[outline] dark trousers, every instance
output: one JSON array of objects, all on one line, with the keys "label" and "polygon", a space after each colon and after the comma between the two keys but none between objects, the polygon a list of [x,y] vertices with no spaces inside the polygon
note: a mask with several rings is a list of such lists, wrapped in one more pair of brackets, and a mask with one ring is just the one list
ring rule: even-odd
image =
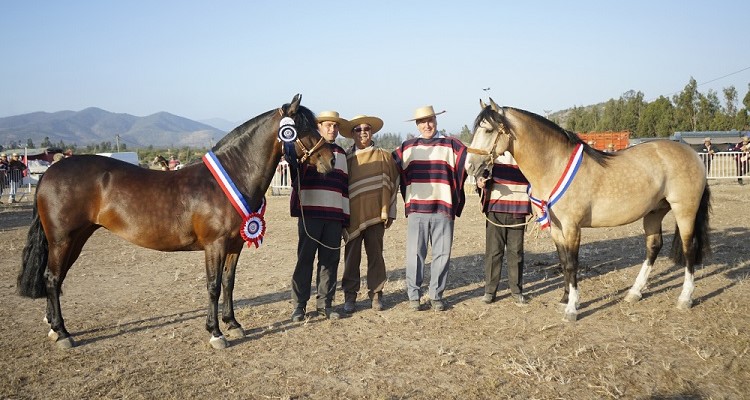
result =
[{"label": "dark trousers", "polygon": [[[509,228],[496,226],[490,223],[486,222],[485,289],[486,294],[495,295],[501,278],[502,261],[505,254],[508,267],[508,284],[512,294],[523,294],[522,283],[524,264],[524,239],[525,225]],[[489,220],[495,223],[505,225],[524,224],[525,217],[518,218],[513,214],[489,212],[487,216]]]},{"label": "dark trousers", "polygon": [[362,231],[360,235],[350,239],[345,248],[345,265],[342,280],[342,288],[345,294],[345,301],[356,301],[357,295],[360,289],[361,283],[360,267],[362,255],[362,247],[363,241],[367,258],[367,281],[368,295],[372,300],[374,293],[382,292],[387,278],[385,263],[383,257],[383,240],[385,229],[383,222],[368,227]]},{"label": "dark trousers", "polygon": [[[340,249],[342,233],[342,225],[340,221],[311,218],[304,218],[305,224],[303,226],[303,218],[298,218],[298,235],[297,262],[292,279],[292,299],[296,306],[305,306],[311,295],[311,283],[316,252],[318,257],[316,281],[317,292],[316,297],[316,308],[331,307],[335,294],[338,264],[340,259]],[[325,245],[337,249],[330,249],[319,244],[312,239],[316,239]]]}]

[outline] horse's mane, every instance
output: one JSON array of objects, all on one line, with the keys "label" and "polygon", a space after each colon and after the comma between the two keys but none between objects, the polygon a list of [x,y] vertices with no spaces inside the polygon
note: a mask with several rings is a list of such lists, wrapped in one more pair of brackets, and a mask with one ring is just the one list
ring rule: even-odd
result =
[{"label": "horse's mane", "polygon": [[[259,115],[249,120],[232,130],[227,135],[217,142],[213,149],[215,151],[227,146],[231,146],[237,141],[247,137],[244,133],[256,129],[259,124],[265,123],[269,116],[278,111],[275,109]],[[317,123],[314,113],[307,108],[300,105],[294,117],[296,127],[298,132],[307,132],[317,130]],[[282,110],[286,113],[291,104],[287,103],[282,106]]]},{"label": "horse's mane", "polygon": [[[610,157],[615,155],[611,153],[605,153],[594,148],[582,141],[578,135],[574,132],[566,130],[553,122],[537,114],[524,110],[511,107],[502,107],[503,111],[512,111],[521,114],[537,123],[542,125],[548,130],[558,134],[557,138],[566,142],[572,145],[583,144],[585,153],[596,162],[602,166],[606,166]],[[513,126],[504,114],[494,111],[491,106],[486,106],[480,113],[475,120],[474,125],[474,132],[478,128],[482,121],[486,120],[495,127],[501,123],[513,130]]]}]

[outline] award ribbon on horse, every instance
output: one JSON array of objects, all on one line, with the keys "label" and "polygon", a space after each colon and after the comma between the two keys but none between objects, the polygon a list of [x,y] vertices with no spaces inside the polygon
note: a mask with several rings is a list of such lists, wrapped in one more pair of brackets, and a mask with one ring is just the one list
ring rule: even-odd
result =
[{"label": "award ribbon on horse", "polygon": [[531,184],[527,188],[527,193],[532,203],[541,210],[541,216],[535,221],[540,224],[542,229],[550,227],[549,213],[550,208],[560,199],[568,188],[579,168],[583,157],[583,145],[579,143],[575,148],[570,157],[563,173],[556,185],[547,201],[541,200],[536,198],[531,195]]},{"label": "award ribbon on horse", "polygon": [[244,197],[227,173],[214,153],[210,151],[204,155],[203,160],[209,170],[217,181],[232,205],[243,218],[243,223],[240,232],[243,239],[247,242],[249,247],[252,242],[257,249],[262,243],[266,228],[264,217],[266,206],[265,197],[262,201],[260,207],[257,211],[251,212],[248,204]]}]

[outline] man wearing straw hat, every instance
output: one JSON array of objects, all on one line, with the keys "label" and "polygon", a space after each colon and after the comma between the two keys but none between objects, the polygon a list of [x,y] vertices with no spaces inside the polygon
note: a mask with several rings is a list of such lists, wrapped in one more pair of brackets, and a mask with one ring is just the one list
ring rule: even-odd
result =
[{"label": "man wearing straw hat", "polygon": [[406,273],[407,292],[410,308],[416,311],[420,310],[421,289],[428,244],[432,249],[431,277],[429,287],[429,294],[433,310],[442,311],[447,308],[443,298],[449,269],[455,217],[459,217],[465,203],[464,184],[467,174],[465,170],[466,146],[457,139],[448,137],[438,132],[436,116],[445,112],[436,113],[431,105],[416,109],[411,121],[415,121],[421,136],[405,140],[392,154],[400,174],[400,188],[404,201],[407,220]]},{"label": "man wearing straw hat", "polygon": [[345,151],[335,143],[340,124],[347,123],[334,111],[324,111],[317,116],[319,133],[328,143],[335,156],[334,170],[325,175],[318,173],[315,166],[304,164],[300,166],[299,176],[295,176],[297,171],[292,171],[291,216],[298,217],[298,234],[297,261],[292,279],[292,299],[295,307],[291,318],[294,323],[305,319],[306,306],[311,294],[311,283],[316,252],[318,260],[316,279],[316,312],[310,314],[315,316],[321,313],[328,319],[338,319],[340,315],[332,310],[332,304],[335,294],[338,264],[340,260],[340,249],[343,228],[349,225],[348,174]]},{"label": "man wearing straw hat", "polygon": [[341,135],[354,140],[354,144],[347,152],[347,163],[349,178],[350,223],[344,234],[347,242],[345,249],[345,263],[342,282],[345,300],[344,310],[347,314],[355,312],[357,294],[361,286],[360,269],[362,246],[364,242],[367,257],[367,287],[372,309],[378,311],[383,310],[382,293],[387,279],[385,262],[383,256],[383,240],[385,229],[389,228],[396,216],[396,195],[398,191],[398,172],[390,152],[376,146],[371,137],[383,127],[383,121],[378,117],[359,115],[350,120],[341,130]]},{"label": "man wearing straw hat", "polygon": [[711,163],[713,157],[715,152],[715,150],[711,143],[711,137],[705,137],[703,146],[701,150],[703,154],[703,159],[706,170],[707,176],[710,175]]}]

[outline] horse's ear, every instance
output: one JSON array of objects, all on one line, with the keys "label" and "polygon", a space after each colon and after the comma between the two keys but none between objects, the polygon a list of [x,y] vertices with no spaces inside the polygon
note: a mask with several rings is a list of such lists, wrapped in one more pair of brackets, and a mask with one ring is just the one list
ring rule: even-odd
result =
[{"label": "horse's ear", "polygon": [[483,111],[487,106],[483,101],[484,100],[480,99],[480,106]]},{"label": "horse's ear", "polygon": [[498,112],[499,108],[498,106],[491,97],[489,99],[492,110]]},{"label": "horse's ear", "polygon": [[295,115],[301,101],[301,94],[296,94],[292,100],[290,104],[290,106],[287,112],[288,115]]}]

